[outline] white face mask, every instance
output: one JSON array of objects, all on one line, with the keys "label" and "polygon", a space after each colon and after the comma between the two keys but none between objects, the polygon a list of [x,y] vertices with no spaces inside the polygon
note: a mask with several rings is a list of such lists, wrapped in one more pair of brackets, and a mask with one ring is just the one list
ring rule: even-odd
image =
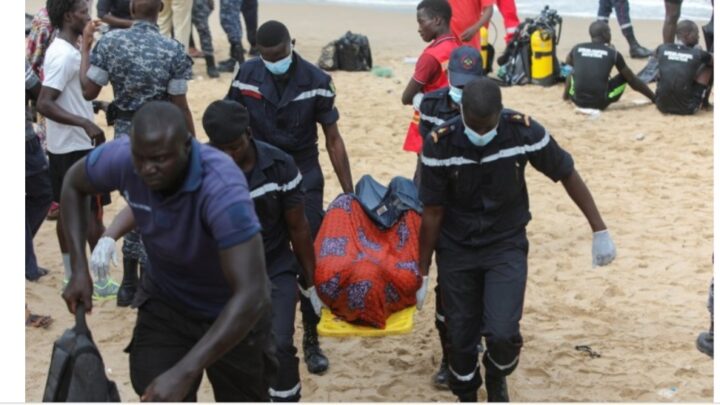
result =
[{"label": "white face mask", "polygon": [[470,128],[465,122],[461,107],[461,117],[464,127],[465,127],[464,132],[469,141],[476,146],[485,146],[493,140],[497,135],[497,130],[499,123],[491,130],[484,134],[480,134]]},{"label": "white face mask", "polygon": [[261,58],[266,68],[274,75],[281,75],[287,73],[291,65],[293,52],[292,51],[292,44],[291,46],[290,52],[288,56],[275,62],[269,62]]},{"label": "white face mask", "polygon": [[462,97],[462,89],[450,85],[449,95],[455,104],[460,105]]}]

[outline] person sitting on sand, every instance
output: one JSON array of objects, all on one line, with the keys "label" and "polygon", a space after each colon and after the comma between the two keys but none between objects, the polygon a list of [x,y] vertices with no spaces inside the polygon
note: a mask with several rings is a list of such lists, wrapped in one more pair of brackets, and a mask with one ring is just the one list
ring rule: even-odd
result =
[{"label": "person sitting on sand", "polygon": [[687,115],[695,114],[701,107],[709,105],[708,99],[713,78],[713,55],[699,47],[699,30],[697,25],[689,20],[682,20],[677,27],[677,38],[679,43],[660,45],[656,51],[659,66],[656,105],[659,110],[664,113]]},{"label": "person sitting on sand", "polygon": [[[611,32],[607,23],[599,20],[592,23],[589,28],[591,42],[583,43],[576,45],[567,56],[566,63],[574,68],[566,80],[565,90],[563,94],[563,99],[570,99],[577,107],[603,110],[613,103],[619,100],[628,84],[654,102],[655,95],[651,89],[637,77],[627,65],[622,55],[611,45]],[[610,73],[614,67],[620,72],[610,79]]]}]

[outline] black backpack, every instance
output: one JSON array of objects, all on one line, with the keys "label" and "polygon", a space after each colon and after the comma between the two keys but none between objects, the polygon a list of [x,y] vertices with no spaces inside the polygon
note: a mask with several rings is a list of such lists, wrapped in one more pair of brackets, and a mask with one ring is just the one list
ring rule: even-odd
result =
[{"label": "black backpack", "polygon": [[103,361],[98,350],[93,341],[85,319],[85,308],[79,304],[76,310],[76,324],[74,328],[66,330],[61,337],[54,342],[49,371],[43,398],[43,402],[120,402],[119,394],[115,383],[107,378]]},{"label": "black backpack", "polygon": [[323,48],[317,65],[324,70],[365,71],[371,70],[372,66],[372,57],[368,38],[364,35],[358,34],[354,34],[349,31],[342,37],[329,43]]}]

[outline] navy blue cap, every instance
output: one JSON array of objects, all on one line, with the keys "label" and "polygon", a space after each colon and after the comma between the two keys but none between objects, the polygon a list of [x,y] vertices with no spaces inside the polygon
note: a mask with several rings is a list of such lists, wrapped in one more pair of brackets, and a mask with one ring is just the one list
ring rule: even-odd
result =
[{"label": "navy blue cap", "polygon": [[478,50],[470,46],[462,46],[455,49],[451,54],[448,66],[448,76],[450,84],[455,87],[461,87],[473,80],[485,76],[481,55]]}]

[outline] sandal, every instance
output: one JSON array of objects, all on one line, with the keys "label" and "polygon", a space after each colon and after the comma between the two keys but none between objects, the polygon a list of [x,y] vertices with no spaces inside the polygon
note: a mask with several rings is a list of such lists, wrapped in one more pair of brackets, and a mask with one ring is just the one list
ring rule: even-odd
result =
[{"label": "sandal", "polygon": [[48,270],[44,268],[38,267],[37,274],[35,277],[27,277],[26,275],[26,279],[29,281],[35,282],[37,281],[44,276],[49,274],[49,270]]},{"label": "sandal", "polygon": [[26,318],[25,325],[34,327],[47,329],[53,322],[52,317],[43,315],[38,315],[30,313],[26,310]]}]

